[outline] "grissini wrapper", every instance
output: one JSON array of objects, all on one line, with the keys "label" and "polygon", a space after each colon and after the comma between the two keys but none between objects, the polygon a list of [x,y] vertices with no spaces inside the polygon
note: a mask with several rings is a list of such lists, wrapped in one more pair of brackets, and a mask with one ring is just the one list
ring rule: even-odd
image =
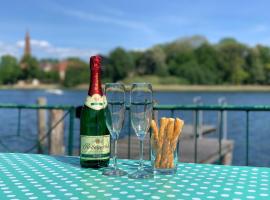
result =
[{"label": "grissini wrapper", "polygon": [[168,154],[170,153],[171,145],[170,143],[173,136],[174,130],[174,121],[176,121],[172,118],[169,118],[168,123],[165,134],[163,138],[162,153],[161,153],[160,168],[166,168],[168,160]]}]

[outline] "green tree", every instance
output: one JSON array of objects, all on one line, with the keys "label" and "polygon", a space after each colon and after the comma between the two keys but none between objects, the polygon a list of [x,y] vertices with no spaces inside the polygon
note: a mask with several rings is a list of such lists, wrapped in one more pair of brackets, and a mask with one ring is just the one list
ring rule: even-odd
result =
[{"label": "green tree", "polygon": [[248,69],[246,69],[249,74],[249,79],[248,77],[247,83],[252,84],[262,84],[265,82],[265,78],[266,78],[263,64],[261,58],[260,60],[259,50],[256,48],[251,48],[246,58],[247,63],[246,68]]},{"label": "green tree", "polygon": [[27,55],[23,57],[21,61],[21,64],[23,68],[22,71],[20,78],[24,80],[29,80],[35,78],[40,79],[42,76],[42,70],[40,69],[38,60],[36,58],[29,55]]},{"label": "green tree", "polygon": [[166,63],[166,55],[164,51],[161,47],[157,46],[145,52],[141,58],[139,63],[138,66],[139,71],[138,72],[145,74],[154,74],[160,76],[164,76],[168,75],[168,71]]},{"label": "green tree", "polygon": [[[139,75],[143,75],[145,73],[145,69],[144,66],[140,66],[141,61],[145,53],[146,52],[140,51],[130,51],[129,53],[133,60],[134,65],[134,69],[133,73],[135,73]],[[131,77],[133,75],[135,75],[131,73]]]},{"label": "green tree", "polygon": [[221,83],[221,74],[219,69],[218,68],[218,55],[216,50],[214,47],[207,43],[205,43],[201,45],[201,46],[194,50],[194,52],[197,62],[199,65],[201,69],[201,74],[203,74],[206,84],[212,84]]},{"label": "green tree", "polygon": [[167,62],[177,58],[180,52],[191,52],[195,49],[199,47],[205,43],[208,43],[205,37],[199,36],[191,36],[193,37],[189,37],[181,38],[175,41],[161,46],[163,48],[167,58]]},{"label": "green tree", "polygon": [[190,71],[192,71],[193,65],[198,65],[196,58],[192,49],[188,48],[184,48],[184,49],[178,51],[177,54],[175,52],[174,56],[167,60],[168,64],[168,68],[170,75],[176,76],[180,78],[184,79],[191,83],[194,83],[194,78],[191,74]]},{"label": "green tree", "polygon": [[102,83],[111,82],[112,82],[112,78],[113,70],[112,66],[110,64],[110,58],[109,60],[108,56],[103,55],[99,55],[102,57]]},{"label": "green tree", "polygon": [[67,68],[64,83],[63,81],[64,86],[68,87],[72,87],[83,83],[89,83],[90,77],[89,78],[90,70],[88,64],[78,58],[68,58],[67,61],[68,61],[68,65]]},{"label": "green tree", "polygon": [[218,55],[219,53],[218,60],[218,67],[220,71],[221,72],[222,72],[221,78],[223,83],[238,84],[244,83],[248,78],[249,76],[248,72],[245,69],[246,61],[246,57],[248,50],[248,48],[244,45],[239,43],[233,39],[228,38],[230,39],[225,39],[221,40],[219,44],[217,45]]},{"label": "green tree", "polygon": [[54,70],[47,72],[43,72],[42,74],[41,81],[44,83],[59,83],[60,79],[59,74],[56,70]]},{"label": "green tree", "polygon": [[4,55],[6,56],[2,56],[0,60],[0,83],[7,84],[12,84],[17,82],[18,78],[20,75],[21,71],[17,61],[15,57],[8,55]]},{"label": "green tree", "polygon": [[257,45],[256,48],[258,50],[259,54],[259,60],[261,61],[262,65],[263,65],[265,78],[264,83],[266,84],[270,84],[270,48],[268,47],[263,46],[261,45]]},{"label": "green tree", "polygon": [[111,69],[112,69],[111,73],[112,80],[115,81],[123,79],[128,76],[132,75],[132,74],[134,70],[134,61],[131,55],[123,49],[121,48],[116,48],[111,52],[109,56],[110,64]]}]

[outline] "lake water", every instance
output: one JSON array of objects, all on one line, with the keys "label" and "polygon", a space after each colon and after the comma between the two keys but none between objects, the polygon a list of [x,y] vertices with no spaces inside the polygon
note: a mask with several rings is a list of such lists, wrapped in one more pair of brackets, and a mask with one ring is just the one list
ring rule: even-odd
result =
[{"label": "lake water", "polygon": [[[200,96],[204,104],[217,104],[220,97],[225,97],[228,104],[237,105],[270,105],[270,93],[266,92],[179,92],[155,92],[154,97],[159,104],[192,104],[194,98]],[[24,151],[32,145],[36,137],[36,111],[30,110],[22,111],[21,135],[25,136],[27,140],[16,137],[10,137],[10,134],[17,135],[17,125],[18,111],[10,109],[0,109],[0,115],[1,125],[0,134],[1,138],[0,145],[0,151],[5,151],[2,145],[6,145],[11,150]],[[249,154],[250,165],[257,166],[266,166],[270,167],[270,117],[270,112],[252,112],[250,115],[250,156]],[[0,103],[31,104],[35,104],[38,97],[46,97],[49,105],[80,105],[85,101],[86,91],[70,90],[65,90],[62,95],[53,94],[43,90],[0,90]],[[235,140],[234,148],[233,165],[244,165],[246,156],[245,148],[246,140],[245,134],[246,126],[245,117],[245,112],[228,112],[228,138]],[[203,123],[217,126],[217,112],[210,111],[203,113]],[[193,119],[193,113],[189,111],[179,111],[174,114],[185,120],[186,124],[191,124]],[[76,137],[74,145],[78,147],[79,126],[78,120],[76,120],[75,131]],[[171,113],[165,112],[160,112],[159,116],[169,115]],[[211,136],[217,137],[217,133]]]}]

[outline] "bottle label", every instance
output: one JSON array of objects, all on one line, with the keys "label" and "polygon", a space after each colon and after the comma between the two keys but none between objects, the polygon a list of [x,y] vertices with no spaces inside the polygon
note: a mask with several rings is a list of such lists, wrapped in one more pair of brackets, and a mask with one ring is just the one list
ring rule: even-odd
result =
[{"label": "bottle label", "polygon": [[100,110],[106,107],[107,105],[107,101],[106,96],[102,96],[98,94],[95,94],[91,96],[88,96],[86,100],[85,105],[92,109],[96,110]]},{"label": "bottle label", "polygon": [[109,159],[110,153],[110,135],[95,136],[91,136],[81,135],[81,158],[83,158],[85,160],[102,160]]}]

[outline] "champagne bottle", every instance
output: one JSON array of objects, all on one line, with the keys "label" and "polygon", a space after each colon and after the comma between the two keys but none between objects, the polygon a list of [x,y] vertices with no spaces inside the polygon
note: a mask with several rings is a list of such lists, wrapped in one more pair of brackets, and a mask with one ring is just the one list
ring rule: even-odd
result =
[{"label": "champagne bottle", "polygon": [[88,94],[84,107],[82,109],[80,120],[80,134],[81,140],[80,157],[80,161],[81,167],[89,168],[97,168],[104,167],[108,166],[110,154],[110,135],[108,130],[106,126],[104,110],[107,106],[107,102],[106,98],[103,94],[101,83],[101,56],[92,56],[90,59],[91,81],[90,84]]}]

